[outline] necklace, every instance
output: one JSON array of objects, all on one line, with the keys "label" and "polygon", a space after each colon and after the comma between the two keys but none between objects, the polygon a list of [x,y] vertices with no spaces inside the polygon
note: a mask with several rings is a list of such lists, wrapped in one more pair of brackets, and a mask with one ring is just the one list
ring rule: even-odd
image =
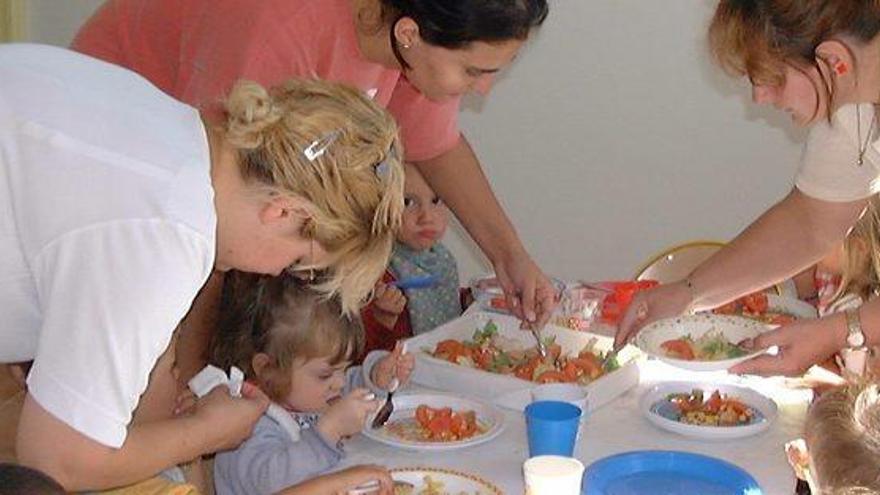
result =
[{"label": "necklace", "polygon": [[861,130],[861,117],[860,110],[861,104],[856,104],[857,124],[857,138],[858,154],[857,165],[861,167],[864,163],[864,156],[870,144],[876,119],[876,116],[872,116],[870,125],[867,132],[864,142],[862,141]]}]

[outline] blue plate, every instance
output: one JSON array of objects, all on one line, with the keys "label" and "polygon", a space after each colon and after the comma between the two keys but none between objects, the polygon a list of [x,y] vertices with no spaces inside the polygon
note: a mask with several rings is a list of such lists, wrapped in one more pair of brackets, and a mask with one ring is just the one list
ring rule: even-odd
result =
[{"label": "blue plate", "polygon": [[582,495],[763,495],[763,492],[754,478],[742,469],[730,463],[715,458],[686,452],[666,451],[633,451],[600,459],[588,467],[583,478]]}]

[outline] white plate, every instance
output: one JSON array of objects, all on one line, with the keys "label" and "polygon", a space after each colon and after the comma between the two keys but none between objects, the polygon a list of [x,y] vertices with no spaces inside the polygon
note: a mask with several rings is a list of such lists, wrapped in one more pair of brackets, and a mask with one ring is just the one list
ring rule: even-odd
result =
[{"label": "white plate", "polygon": [[[643,396],[640,402],[640,409],[648,420],[659,428],[686,436],[711,440],[721,440],[739,438],[754,435],[765,431],[777,417],[777,406],[775,402],[751,389],[734,385],[691,382],[667,382],[653,387]],[[738,426],[702,426],[683,423],[665,416],[654,406],[664,401],[668,395],[676,393],[689,393],[696,388],[702,390],[706,399],[716,390],[723,394],[739,400],[757,411],[760,415],[760,419],[746,425]]]},{"label": "white plate", "polygon": [[[452,395],[444,394],[409,394],[393,396],[394,410],[385,427],[374,429],[368,426],[363,432],[365,436],[385,444],[411,450],[440,451],[459,449],[487,442],[500,434],[503,428],[504,420],[503,414],[495,407],[481,402]],[[456,411],[466,411],[471,410],[475,412],[477,423],[486,429],[485,432],[463,440],[446,442],[432,441],[415,441],[402,439],[390,432],[386,427],[396,421],[414,418],[417,407],[422,404],[435,408],[449,407]]]},{"label": "white plate", "polygon": [[768,310],[775,311],[791,314],[800,319],[815,319],[817,316],[817,309],[809,303],[801,300],[774,294],[768,294]]},{"label": "white plate", "polygon": [[436,468],[413,467],[392,469],[391,474],[394,480],[407,482],[414,485],[413,494],[418,494],[427,487],[424,479],[427,475],[433,480],[443,483],[443,493],[455,494],[464,493],[468,495],[503,495],[502,491],[495,485],[476,476],[458,471]]},{"label": "white plate", "polygon": [[775,294],[767,294],[768,312],[775,313],[782,313],[791,315],[798,319],[813,319],[817,318],[817,309],[809,303],[795,298],[787,297]]},{"label": "white plate", "polygon": [[717,331],[732,343],[737,343],[749,338],[753,338],[769,329],[761,323],[744,317],[727,315],[717,315],[710,313],[699,313],[699,314],[683,316],[653,322],[641,330],[635,340],[636,346],[646,353],[674,366],[695,371],[716,371],[725,370],[741,362],[762,354],[764,349],[737,358],[709,361],[684,360],[668,357],[661,347],[662,343],[689,335],[695,340],[710,331]]}]

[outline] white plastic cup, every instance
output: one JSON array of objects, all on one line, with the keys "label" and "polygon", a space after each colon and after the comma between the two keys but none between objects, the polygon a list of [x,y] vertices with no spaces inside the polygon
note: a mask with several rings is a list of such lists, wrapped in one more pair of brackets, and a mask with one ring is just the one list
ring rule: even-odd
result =
[{"label": "white plastic cup", "polygon": [[580,495],[582,479],[585,467],[580,461],[575,458],[551,455],[543,455],[530,458],[523,465],[523,470],[525,481],[525,495]]},{"label": "white plastic cup", "polygon": [[582,412],[582,418],[585,418],[588,410],[588,401],[587,392],[585,388],[577,384],[571,383],[551,383],[538,385],[531,389],[532,402],[543,401],[556,401],[567,402],[580,408]]}]

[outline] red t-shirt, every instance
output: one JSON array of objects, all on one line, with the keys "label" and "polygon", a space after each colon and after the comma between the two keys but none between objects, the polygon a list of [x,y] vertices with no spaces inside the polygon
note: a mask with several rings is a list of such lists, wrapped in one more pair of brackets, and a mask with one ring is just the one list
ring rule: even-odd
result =
[{"label": "red t-shirt", "polygon": [[408,160],[418,161],[436,157],[453,148],[460,138],[457,122],[459,98],[437,103],[424,98],[399,72],[363,58],[357,42],[355,21],[350,0],[108,0],[80,30],[71,46],[76,50],[134,70],[174,97],[199,108],[214,109],[240,77],[256,81],[266,86],[272,86],[292,77],[313,77],[350,84],[362,90],[394,115],[400,125]]},{"label": "red t-shirt", "polygon": [[[373,315],[374,303],[371,302],[361,310],[361,314],[365,335],[365,344],[363,356],[374,350],[383,350],[392,351],[397,341],[402,339],[406,339],[413,336],[409,318],[408,308],[406,306],[399,316],[395,324],[393,329],[388,329],[378,322]],[[390,271],[386,270],[382,278],[382,282],[388,284],[394,282],[396,279]]]}]

